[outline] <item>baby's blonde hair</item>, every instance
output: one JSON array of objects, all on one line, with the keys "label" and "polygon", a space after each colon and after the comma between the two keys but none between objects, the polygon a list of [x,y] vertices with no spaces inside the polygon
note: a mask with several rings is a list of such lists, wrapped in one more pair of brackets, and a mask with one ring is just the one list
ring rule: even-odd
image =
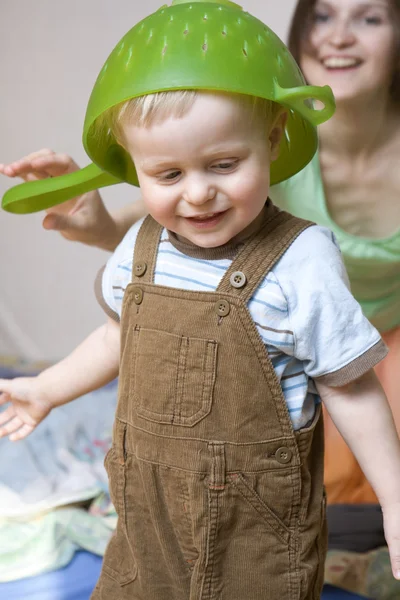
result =
[{"label": "baby's blonde hair", "polygon": [[[124,147],[124,127],[129,123],[144,127],[149,127],[156,123],[160,123],[170,117],[180,118],[187,114],[202,91],[198,90],[173,90],[145,95],[120,103],[107,111],[96,120],[95,128],[99,135],[105,130],[112,133],[119,144]],[[264,122],[267,126],[272,124],[279,113],[283,110],[282,106],[272,101],[249,95],[232,93],[228,95],[236,100],[240,105],[249,110],[251,118]],[[202,93],[228,94],[224,92],[205,91]]]}]

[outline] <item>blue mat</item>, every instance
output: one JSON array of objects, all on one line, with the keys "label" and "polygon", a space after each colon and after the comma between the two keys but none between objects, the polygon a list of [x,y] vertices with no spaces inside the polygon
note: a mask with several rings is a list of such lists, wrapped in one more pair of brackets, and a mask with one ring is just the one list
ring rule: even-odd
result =
[{"label": "blue mat", "polygon": [[366,598],[352,593],[343,591],[338,588],[329,585],[325,585],[323,593],[321,600],[367,600]]},{"label": "blue mat", "polygon": [[96,555],[83,551],[79,551],[74,556],[71,562],[64,568],[35,577],[27,578],[7,583],[0,583],[0,598],[6,600],[88,600],[100,574],[102,558]]},{"label": "blue mat", "polygon": [[[64,568],[35,577],[7,583],[0,583],[0,598],[6,600],[88,600],[100,574],[102,560],[99,556],[83,551],[78,551],[72,561]],[[330,586],[325,586],[321,600],[366,600],[357,595],[346,592]]]}]

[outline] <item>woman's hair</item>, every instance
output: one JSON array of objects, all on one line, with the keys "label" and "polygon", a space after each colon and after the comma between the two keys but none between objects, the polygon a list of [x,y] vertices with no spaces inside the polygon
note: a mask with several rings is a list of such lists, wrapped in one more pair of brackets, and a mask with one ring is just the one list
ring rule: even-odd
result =
[{"label": "woman's hair", "polygon": [[[312,19],[314,8],[317,0],[298,0],[292,19],[289,30],[288,47],[298,64],[300,64],[301,53],[303,44],[307,42],[309,33],[312,25]],[[390,91],[392,97],[396,102],[400,102],[400,0],[389,0],[391,22],[394,28],[396,38],[395,65],[393,69],[393,77]]]},{"label": "woman's hair", "polygon": [[[155,123],[160,123],[170,117],[182,118],[190,109],[201,91],[197,90],[176,90],[145,95],[123,102],[113,107],[96,120],[95,128],[98,133],[109,129],[120,145],[124,146],[124,126],[130,123],[144,127],[148,127]],[[282,106],[274,102],[260,98],[243,94],[229,94],[229,96],[235,98],[239,104],[248,109],[252,118],[261,118],[268,124],[273,122],[278,113],[282,110]],[[225,92],[214,92],[219,95]]]}]

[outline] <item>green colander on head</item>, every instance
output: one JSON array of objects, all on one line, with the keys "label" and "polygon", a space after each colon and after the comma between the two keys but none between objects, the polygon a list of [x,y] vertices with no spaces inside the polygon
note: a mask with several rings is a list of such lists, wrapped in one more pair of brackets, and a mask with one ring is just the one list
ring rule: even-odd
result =
[{"label": "green colander on head", "polygon": [[[329,87],[307,86],[298,66],[282,41],[263,23],[229,0],[173,0],[171,7],[165,5],[133,27],[121,40],[110,55],[98,76],[89,101],[84,124],[83,141],[86,152],[94,163],[78,172],[51,179],[25,183],[10,189],[3,198],[2,207],[9,212],[24,213],[39,211],[91,190],[121,182],[127,182],[137,186],[138,182],[134,165],[128,153],[119,145],[109,130],[96,128],[96,120],[110,108],[129,99],[155,92],[184,89],[210,90],[246,94],[272,100],[288,108],[289,116],[279,158],[271,166],[271,184],[275,184],[290,177],[302,169],[311,159],[317,148],[316,126],[330,118],[334,111],[334,98]],[[320,100],[324,106],[321,111],[314,108],[314,100]]]}]

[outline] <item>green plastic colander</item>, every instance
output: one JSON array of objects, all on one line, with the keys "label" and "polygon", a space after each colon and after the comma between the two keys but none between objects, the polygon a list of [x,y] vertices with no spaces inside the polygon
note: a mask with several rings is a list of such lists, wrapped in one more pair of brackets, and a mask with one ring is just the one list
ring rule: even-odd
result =
[{"label": "green plastic colander", "polygon": [[[118,144],[109,130],[104,130],[100,136],[93,136],[95,120],[111,107],[131,98],[155,92],[182,89],[199,89],[248,94],[278,102],[289,109],[289,116],[279,158],[271,164],[271,183],[275,184],[292,176],[304,167],[312,158],[317,148],[316,126],[330,118],[334,111],[334,99],[330,87],[307,86],[298,66],[282,41],[263,23],[229,0],[174,0],[171,6],[165,5],[133,27],[116,46],[105,63],[97,79],[88,104],[84,125],[83,142],[87,154],[94,163],[77,172],[59,177],[20,184],[8,190],[1,201],[6,211],[23,214],[42,210],[89,191],[125,181],[138,187],[136,171],[129,154]],[[314,100],[320,100],[325,107],[321,110],[314,109]]]}]

